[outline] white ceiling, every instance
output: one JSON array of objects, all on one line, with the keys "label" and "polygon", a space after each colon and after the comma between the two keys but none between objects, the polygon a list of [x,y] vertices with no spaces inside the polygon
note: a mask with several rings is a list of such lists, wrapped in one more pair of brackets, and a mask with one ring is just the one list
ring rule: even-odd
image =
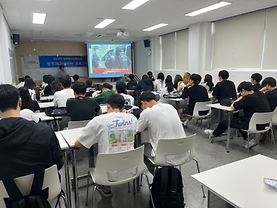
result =
[{"label": "white ceiling", "polygon": [[[225,0],[233,4],[195,17],[188,17],[183,14],[185,14],[218,2],[220,0],[151,0],[135,10],[124,10],[121,8],[132,0],[0,0],[4,13],[6,19],[13,33],[20,34],[21,40],[59,40],[63,41],[100,42],[104,41],[125,42],[141,40],[153,36],[164,34],[186,28],[190,25],[199,22],[212,21],[229,17],[277,5],[277,0]],[[36,25],[32,24],[32,16],[33,12],[44,13],[48,14],[44,25]],[[116,21],[103,29],[96,29],[93,27],[103,20],[96,18],[105,18],[116,19]],[[116,33],[123,27],[131,35],[126,39],[122,39],[116,38]],[[167,23],[168,26],[149,32],[145,32],[142,30],[159,23]],[[95,36],[102,34],[101,39]]]}]

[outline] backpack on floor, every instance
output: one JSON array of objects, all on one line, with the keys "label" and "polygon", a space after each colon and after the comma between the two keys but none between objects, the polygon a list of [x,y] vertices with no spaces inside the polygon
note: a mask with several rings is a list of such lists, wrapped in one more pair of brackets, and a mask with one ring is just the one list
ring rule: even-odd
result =
[{"label": "backpack on floor", "polygon": [[[156,208],[184,208],[185,206],[183,192],[183,187],[182,178],[181,174],[179,170],[173,167],[162,167],[156,171],[153,181],[151,185],[151,191],[155,207]],[[151,198],[149,202],[150,208],[154,207],[152,205]]]},{"label": "backpack on floor", "polygon": [[26,196],[23,196],[16,184],[14,180],[14,179],[3,180],[4,185],[9,196],[9,198],[4,198],[5,203],[7,208],[52,208],[47,200],[48,196],[48,192],[49,188],[42,190],[43,181],[44,177],[44,170],[42,171],[34,174],[34,177],[30,194]]}]

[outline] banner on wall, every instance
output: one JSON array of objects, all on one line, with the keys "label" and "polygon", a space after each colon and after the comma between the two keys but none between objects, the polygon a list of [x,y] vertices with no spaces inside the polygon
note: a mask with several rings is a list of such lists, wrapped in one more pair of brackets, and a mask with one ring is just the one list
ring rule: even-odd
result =
[{"label": "banner on wall", "polygon": [[52,68],[57,67],[61,65],[63,65],[66,67],[87,67],[87,56],[39,56],[39,62],[40,68]]},{"label": "banner on wall", "polygon": [[28,69],[35,69],[40,68],[40,64],[38,56],[24,56],[24,60],[25,68]]}]

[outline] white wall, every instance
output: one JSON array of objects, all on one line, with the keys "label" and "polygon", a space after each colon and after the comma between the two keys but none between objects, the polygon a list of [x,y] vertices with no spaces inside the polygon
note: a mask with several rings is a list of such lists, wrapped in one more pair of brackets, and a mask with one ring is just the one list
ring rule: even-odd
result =
[{"label": "white wall", "polygon": [[141,80],[142,75],[146,74],[151,68],[152,67],[148,64],[151,62],[151,58],[147,55],[148,48],[145,48],[144,46],[144,42],[142,41],[138,41],[134,43],[134,48],[135,66],[135,73]]},{"label": "white wall", "polygon": [[4,17],[3,12],[1,6],[0,9],[0,75],[0,83],[6,83],[11,84],[12,82],[12,76],[10,68],[9,51],[9,47],[14,53],[14,46],[12,42],[11,37],[12,34],[8,25]]}]

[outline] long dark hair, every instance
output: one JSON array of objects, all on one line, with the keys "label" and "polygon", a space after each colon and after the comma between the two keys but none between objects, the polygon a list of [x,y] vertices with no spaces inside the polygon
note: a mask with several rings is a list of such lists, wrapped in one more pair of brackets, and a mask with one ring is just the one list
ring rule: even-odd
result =
[{"label": "long dark hair", "polygon": [[143,75],[142,78],[142,79],[144,83],[144,84],[148,85],[152,85],[153,84],[151,80],[147,75]]},{"label": "long dark hair", "polygon": [[171,75],[167,75],[166,80],[165,78],[165,82],[167,89],[167,91],[170,92],[174,91],[174,89],[172,81],[172,76]]},{"label": "long dark hair", "polygon": [[22,101],[21,110],[26,109],[32,109],[34,104],[33,105],[33,100],[31,98],[29,91],[27,87],[22,87],[20,88],[19,88],[21,100]]},{"label": "long dark hair", "polygon": [[212,80],[212,76],[210,74],[206,74],[204,79],[204,83],[207,83],[208,88],[209,86],[209,91],[212,91],[213,89],[214,84],[213,84]]},{"label": "long dark hair", "polygon": [[164,75],[161,71],[157,76],[157,79],[161,79],[159,80],[164,81]]},{"label": "long dark hair", "polygon": [[26,88],[31,89],[33,90],[36,86],[35,81],[34,83],[33,79],[29,78],[26,78],[25,81],[24,87],[28,87]]}]

